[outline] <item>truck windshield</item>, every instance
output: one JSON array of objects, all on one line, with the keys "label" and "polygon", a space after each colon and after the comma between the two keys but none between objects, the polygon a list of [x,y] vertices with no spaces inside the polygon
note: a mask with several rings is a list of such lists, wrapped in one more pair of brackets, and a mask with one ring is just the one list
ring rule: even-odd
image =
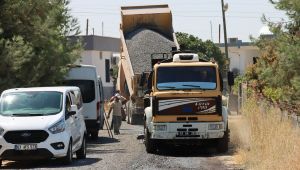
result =
[{"label": "truck windshield", "polygon": [[157,73],[157,89],[160,90],[167,90],[171,89],[180,90],[192,89],[207,90],[211,90],[216,89],[216,71],[215,67],[207,66],[185,66],[181,67],[162,67],[158,68]]},{"label": "truck windshield", "polygon": [[61,92],[47,91],[31,91],[29,92],[16,92],[4,94],[1,98],[0,103],[0,114],[4,116],[39,116],[56,114],[60,112],[62,108],[62,96],[63,96]]}]

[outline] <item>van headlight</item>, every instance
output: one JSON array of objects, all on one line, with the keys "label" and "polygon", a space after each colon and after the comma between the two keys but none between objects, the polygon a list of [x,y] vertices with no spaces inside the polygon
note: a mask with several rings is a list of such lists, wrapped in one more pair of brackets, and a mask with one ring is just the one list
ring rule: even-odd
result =
[{"label": "van headlight", "polygon": [[167,130],[167,126],[165,125],[154,125],[154,130],[157,131],[166,131]]},{"label": "van headlight", "polygon": [[65,129],[65,121],[64,120],[60,120],[60,121],[51,126],[48,130],[53,134],[56,134],[64,131]]},{"label": "van headlight", "polygon": [[209,124],[208,126],[208,130],[219,130],[223,129],[223,124]]},{"label": "van headlight", "polygon": [[0,129],[0,136],[2,136],[2,135],[4,131],[4,130],[1,126]]}]

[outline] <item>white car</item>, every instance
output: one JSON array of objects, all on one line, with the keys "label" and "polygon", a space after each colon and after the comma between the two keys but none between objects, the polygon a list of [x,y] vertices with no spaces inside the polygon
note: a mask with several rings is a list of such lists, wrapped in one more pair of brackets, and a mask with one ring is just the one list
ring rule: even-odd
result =
[{"label": "white car", "polygon": [[3,92],[0,99],[0,163],[4,160],[44,159],[59,158],[64,163],[69,165],[72,161],[73,153],[76,153],[77,158],[82,159],[86,158],[86,129],[82,112],[82,99],[80,89],[77,87],[38,87],[34,88],[28,88],[10,89]]}]

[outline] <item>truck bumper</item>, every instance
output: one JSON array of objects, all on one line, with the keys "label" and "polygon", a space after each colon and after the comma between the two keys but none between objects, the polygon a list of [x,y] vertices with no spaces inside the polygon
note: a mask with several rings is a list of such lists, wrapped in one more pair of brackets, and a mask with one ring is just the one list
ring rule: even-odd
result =
[{"label": "truck bumper", "polygon": [[178,139],[182,140],[191,139],[214,139],[221,138],[225,135],[224,134],[226,127],[225,127],[223,122],[197,122],[193,123],[152,123],[151,126],[151,139],[161,139],[165,140]]}]

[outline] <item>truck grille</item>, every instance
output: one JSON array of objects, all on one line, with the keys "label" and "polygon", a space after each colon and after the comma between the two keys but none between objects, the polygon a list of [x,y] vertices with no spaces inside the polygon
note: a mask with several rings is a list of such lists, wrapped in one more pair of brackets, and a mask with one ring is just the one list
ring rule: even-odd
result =
[{"label": "truck grille", "polygon": [[49,134],[45,131],[41,130],[29,130],[25,131],[10,131],[6,133],[5,132],[4,139],[9,143],[15,144],[32,143],[39,143],[44,141],[48,138]]}]

